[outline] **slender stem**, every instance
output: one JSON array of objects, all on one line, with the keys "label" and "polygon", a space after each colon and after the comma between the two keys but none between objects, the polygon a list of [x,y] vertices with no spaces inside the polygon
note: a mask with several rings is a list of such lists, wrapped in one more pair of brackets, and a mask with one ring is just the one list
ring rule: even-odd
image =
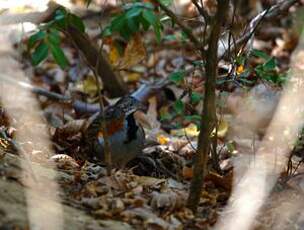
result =
[{"label": "slender stem", "polygon": [[200,6],[197,0],[191,0],[192,2],[195,6],[199,12],[200,14],[204,19],[205,20],[205,24],[209,23],[211,19],[211,18],[203,7],[204,6]]},{"label": "slender stem", "polygon": [[170,17],[183,31],[188,37],[189,39],[200,52],[204,52],[204,50],[202,44],[194,35],[191,31],[191,29],[189,28],[180,21],[174,12],[173,12],[166,6],[158,0],[155,0],[163,11],[167,14],[166,15]]},{"label": "slender stem", "polygon": [[[100,85],[98,79],[99,79],[98,76],[97,70],[98,72],[100,62],[100,58],[97,58],[96,66],[94,69],[94,74],[97,86],[98,94],[99,98],[99,102],[100,108],[102,114],[101,125],[101,130],[103,134],[104,143],[104,147],[105,161],[107,165],[107,174],[110,175],[111,175],[112,164],[111,149],[108,133],[106,120],[105,116],[105,112],[104,105],[102,98]],[[101,57],[101,54],[103,45],[101,44],[99,49],[99,53],[98,57]]]},{"label": "slender stem", "polygon": [[202,189],[203,181],[206,175],[207,171],[207,163],[210,150],[211,138],[211,134],[216,126],[216,105],[215,100],[216,96],[215,93],[217,74],[218,76],[217,70],[218,58],[217,53],[218,47],[218,43],[221,31],[221,27],[226,17],[227,12],[229,4],[229,0],[218,0],[218,7],[217,12],[214,19],[214,22],[211,26],[211,32],[209,41],[208,48],[206,55],[206,76],[208,76],[205,83],[205,88],[206,90],[205,95],[202,115],[201,122],[201,130],[199,136],[198,143],[198,147],[196,155],[196,159],[194,167],[193,176],[190,187],[190,191],[187,203],[188,207],[195,213],[197,209],[200,199]]}]

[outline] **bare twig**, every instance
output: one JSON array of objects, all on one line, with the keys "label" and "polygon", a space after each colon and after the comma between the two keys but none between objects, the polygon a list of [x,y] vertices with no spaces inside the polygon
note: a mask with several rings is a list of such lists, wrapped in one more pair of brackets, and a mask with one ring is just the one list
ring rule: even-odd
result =
[{"label": "bare twig", "polygon": [[203,7],[204,6],[200,6],[197,0],[191,0],[192,2],[195,6],[200,14],[204,19],[206,24],[211,21],[209,20],[211,19],[207,12],[206,11]]},{"label": "bare twig", "polygon": [[159,4],[160,7],[166,14],[168,16],[179,26],[188,37],[189,39],[200,52],[205,52],[202,50],[204,50],[201,42],[195,37],[191,31],[191,29],[189,28],[181,22],[175,14],[175,13],[171,11],[171,10],[158,0],[154,0]]},{"label": "bare twig", "polygon": [[[247,32],[243,34],[243,36],[238,39],[235,44],[231,45],[230,52],[235,50],[240,46],[245,43],[247,43],[249,39],[253,36],[255,31],[256,31],[258,26],[262,21],[262,19],[266,20],[270,20],[276,17],[286,11],[293,5],[298,2],[300,2],[297,0],[282,0],[275,5],[267,9],[260,13],[251,20],[250,24],[250,28]],[[219,54],[220,58],[221,59],[222,59],[227,56],[228,50],[224,51],[224,52]],[[251,29],[254,28],[254,30]]]},{"label": "bare twig", "polygon": [[100,85],[98,81],[98,71],[100,63],[100,59],[103,45],[101,43],[99,50],[99,54],[97,59],[96,66],[93,72],[96,80],[98,92],[99,100],[99,104],[102,115],[101,124],[101,130],[103,134],[104,144],[104,149],[105,161],[107,165],[107,173],[110,177],[111,173],[112,165],[111,148],[109,140],[107,125],[105,116],[105,112],[103,100],[102,98]]}]

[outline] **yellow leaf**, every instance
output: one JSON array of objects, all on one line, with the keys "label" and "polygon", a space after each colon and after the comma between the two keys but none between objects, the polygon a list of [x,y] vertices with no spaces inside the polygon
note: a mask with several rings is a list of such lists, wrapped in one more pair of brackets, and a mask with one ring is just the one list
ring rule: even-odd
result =
[{"label": "yellow leaf", "polygon": [[184,130],[185,134],[190,137],[197,137],[199,135],[199,131],[198,130],[197,125],[196,125],[192,123],[188,125]]},{"label": "yellow leaf", "polygon": [[[97,94],[98,90],[97,84],[100,84],[98,83],[97,83],[94,76],[92,75],[90,75],[78,85],[77,86],[78,89],[82,92],[87,94],[91,96],[95,96]],[[102,86],[101,87],[102,89]]]},{"label": "yellow leaf", "polygon": [[223,120],[221,120],[218,127],[218,134],[217,132],[218,137],[222,138],[225,137],[226,133],[227,134],[229,127],[229,125],[227,121]]},{"label": "yellow leaf", "polygon": [[239,65],[236,70],[236,71],[238,75],[244,72],[244,66],[243,65]]},{"label": "yellow leaf", "polygon": [[168,144],[168,143],[170,140],[170,138],[161,134],[157,134],[157,140],[159,143],[159,144],[163,145]]},{"label": "yellow leaf", "polygon": [[129,82],[138,82],[140,80],[141,74],[137,73],[127,73],[126,76],[126,81]]},{"label": "yellow leaf", "polygon": [[113,43],[110,47],[109,58],[110,63],[115,66],[117,66],[119,63],[121,56],[120,58],[119,52],[117,48]]},{"label": "yellow leaf", "polygon": [[192,123],[190,124],[185,128],[173,130],[171,130],[171,134],[177,136],[185,136],[185,135],[189,137],[196,137],[200,134],[199,133],[197,126],[194,124]]}]

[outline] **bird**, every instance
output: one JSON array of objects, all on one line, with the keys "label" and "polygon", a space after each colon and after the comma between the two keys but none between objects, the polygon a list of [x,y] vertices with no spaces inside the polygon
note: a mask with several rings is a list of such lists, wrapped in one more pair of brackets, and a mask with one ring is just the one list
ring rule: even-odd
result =
[{"label": "bird", "polygon": [[134,113],[139,110],[143,110],[144,107],[140,101],[130,95],[122,97],[116,104],[107,107],[104,112],[99,112],[90,124],[85,132],[86,155],[91,161],[105,163],[105,142],[104,138],[105,134],[102,130],[102,121],[105,121],[107,139],[110,146],[111,158],[112,166],[121,168],[125,167],[127,163],[141,154],[145,141],[145,133],[143,127],[135,120]]}]

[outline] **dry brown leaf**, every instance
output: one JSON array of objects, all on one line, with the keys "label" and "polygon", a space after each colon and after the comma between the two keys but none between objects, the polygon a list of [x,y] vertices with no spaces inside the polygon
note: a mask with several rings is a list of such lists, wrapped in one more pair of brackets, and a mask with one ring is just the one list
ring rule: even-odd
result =
[{"label": "dry brown leaf", "polygon": [[169,223],[168,223],[154,214],[152,211],[146,208],[133,208],[135,209],[131,209],[123,211],[121,214],[124,218],[128,220],[133,219],[136,217],[141,219],[144,221],[144,225],[142,229],[168,229],[169,225]]},{"label": "dry brown leaf", "polygon": [[67,170],[68,169],[78,169],[80,167],[78,163],[72,157],[65,154],[57,154],[53,156],[50,159],[51,162],[55,163],[58,168]]},{"label": "dry brown leaf", "polygon": [[141,176],[136,178],[136,181],[143,186],[149,187],[154,186],[165,183],[166,180],[164,179],[160,179],[152,177],[145,176]]},{"label": "dry brown leaf", "polygon": [[203,5],[205,9],[206,9],[208,13],[213,15],[214,14],[215,14],[217,7],[217,1],[215,0],[203,0]]},{"label": "dry brown leaf", "polygon": [[151,204],[152,208],[157,209],[155,210],[172,211],[177,208],[181,207],[183,203],[183,199],[180,199],[182,198],[177,196],[179,195],[174,192],[170,191],[169,192],[157,193],[159,192],[154,192],[152,197]]},{"label": "dry brown leaf", "polygon": [[57,129],[57,133],[58,135],[68,137],[66,136],[71,136],[75,135],[80,132],[84,129],[87,123],[86,124],[86,120],[82,119],[78,119],[80,120],[76,120],[69,122],[62,127],[61,127]]},{"label": "dry brown leaf", "polygon": [[182,170],[182,174],[184,179],[191,179],[193,176],[193,172],[192,167],[190,167],[184,166]]},{"label": "dry brown leaf", "polygon": [[233,172],[231,171],[226,175],[222,176],[218,174],[211,172],[206,176],[205,180],[208,181],[212,181],[215,185],[217,187],[221,187],[230,191],[231,191],[232,187]]},{"label": "dry brown leaf", "polygon": [[125,208],[125,206],[123,202],[120,198],[116,198],[112,200],[111,205],[111,210],[114,214],[118,214],[124,210]]},{"label": "dry brown leaf", "polygon": [[140,34],[136,34],[136,35],[132,37],[132,38],[128,43],[124,53],[123,58],[119,61],[118,68],[121,69],[127,69],[137,64],[138,64],[146,58],[146,50],[143,42],[141,38]]}]

